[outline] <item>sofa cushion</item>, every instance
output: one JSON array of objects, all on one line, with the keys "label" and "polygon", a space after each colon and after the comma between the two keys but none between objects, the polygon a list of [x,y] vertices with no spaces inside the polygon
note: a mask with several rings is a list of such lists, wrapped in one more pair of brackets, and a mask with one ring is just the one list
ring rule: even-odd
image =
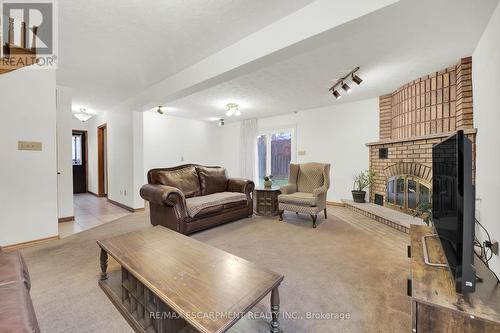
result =
[{"label": "sofa cushion", "polygon": [[[221,206],[220,210],[222,210],[224,204],[246,200],[246,196],[244,193],[228,192],[220,192],[202,196],[192,197],[186,199],[186,206],[188,214],[191,218],[195,217],[199,213],[207,208],[212,207],[217,210],[219,207],[214,206]],[[211,214],[215,211],[210,210]]]},{"label": "sofa cushion", "polygon": [[198,173],[200,183],[201,191],[201,195],[206,195],[219,192],[224,192],[227,187],[227,181],[228,181],[225,168],[219,167],[212,167],[196,166]]},{"label": "sofa cushion", "polygon": [[316,206],[317,204],[317,197],[313,197],[312,193],[298,192],[294,192],[296,193],[279,195],[277,200],[281,203],[293,204],[301,206]]},{"label": "sofa cushion", "polygon": [[175,170],[156,170],[151,176],[152,180],[152,184],[165,185],[175,187],[181,190],[184,194],[186,198],[197,196],[201,195],[200,181],[199,180],[198,175],[194,166],[190,165],[183,168]]}]

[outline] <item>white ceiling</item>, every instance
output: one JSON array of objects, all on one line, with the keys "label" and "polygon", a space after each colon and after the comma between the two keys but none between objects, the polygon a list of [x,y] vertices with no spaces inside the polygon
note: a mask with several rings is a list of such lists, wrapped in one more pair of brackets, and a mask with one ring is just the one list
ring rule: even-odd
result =
[{"label": "white ceiling", "polygon": [[103,110],[112,106],[158,81],[175,73],[314,1],[312,0],[255,0],[150,0],[146,1],[134,0],[60,0],[58,4],[59,8],[59,67],[57,73],[57,84],[73,88],[74,105],[84,106],[91,110]]},{"label": "white ceiling", "polygon": [[[285,58],[272,65],[238,77],[181,99],[170,102],[168,112],[174,115],[210,120],[222,117],[232,121],[224,116],[224,106],[229,102],[239,103],[243,115],[237,119],[261,117],[375,97],[392,91],[407,82],[426,74],[454,64],[462,57],[471,55],[496,5],[498,0],[405,0],[340,26],[306,43],[310,46],[303,52],[290,58]],[[329,94],[328,89],[334,81],[357,66],[361,67],[359,74],[364,80],[360,86],[353,86],[353,91],[338,101]]]}]

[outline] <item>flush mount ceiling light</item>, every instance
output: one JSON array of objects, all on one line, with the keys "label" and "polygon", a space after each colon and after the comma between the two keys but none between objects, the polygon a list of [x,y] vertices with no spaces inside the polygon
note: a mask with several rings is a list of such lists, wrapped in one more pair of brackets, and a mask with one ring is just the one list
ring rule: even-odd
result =
[{"label": "flush mount ceiling light", "polygon": [[227,105],[226,116],[230,117],[231,116],[235,115],[236,116],[240,116],[241,114],[241,113],[238,107],[239,107],[239,105],[235,103],[228,103]]},{"label": "flush mount ceiling light", "polygon": [[220,118],[219,121],[218,125],[220,126],[224,126],[225,123],[223,118]]},{"label": "flush mount ceiling light", "polygon": [[93,115],[88,113],[85,108],[80,108],[79,112],[74,113],[74,116],[79,120],[82,122],[85,122],[90,119]]},{"label": "flush mount ceiling light", "polygon": [[345,82],[350,78],[355,84],[360,85],[363,80],[357,75],[355,74],[360,68],[361,67],[357,67],[354,69],[345,76],[337,80],[336,82],[329,90],[336,99],[340,99],[342,97],[338,90],[339,85],[346,93],[348,93],[352,91],[351,87]]}]

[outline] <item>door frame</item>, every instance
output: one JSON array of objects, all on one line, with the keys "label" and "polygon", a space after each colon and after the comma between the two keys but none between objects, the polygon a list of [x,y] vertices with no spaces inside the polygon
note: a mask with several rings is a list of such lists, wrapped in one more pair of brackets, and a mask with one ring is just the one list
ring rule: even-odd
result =
[{"label": "door frame", "polygon": [[85,192],[88,192],[88,131],[86,130],[72,129],[72,136],[74,133],[79,134],[83,134],[84,136],[85,147],[84,151],[85,159]]},{"label": "door frame", "polygon": [[[98,197],[107,197],[108,195],[109,189],[108,185],[109,173],[107,153],[108,148],[107,141],[108,136],[107,133],[107,122],[97,127],[97,135],[98,157]],[[106,131],[106,136],[104,139],[104,131]],[[106,147],[106,156],[104,153],[105,149],[103,148]],[[106,171],[104,169],[106,165]],[[106,142],[103,140],[106,139]],[[103,175],[106,174],[106,177]]]}]

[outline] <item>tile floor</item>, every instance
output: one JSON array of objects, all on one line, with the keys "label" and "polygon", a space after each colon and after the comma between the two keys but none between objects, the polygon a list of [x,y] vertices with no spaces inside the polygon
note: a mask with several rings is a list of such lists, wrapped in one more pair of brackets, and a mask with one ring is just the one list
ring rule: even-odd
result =
[{"label": "tile floor", "polygon": [[132,213],[107,201],[107,198],[100,198],[90,194],[84,193],[86,194],[74,194],[74,211],[75,221],[59,223],[59,233],[60,239],[74,234],[117,219]]}]

